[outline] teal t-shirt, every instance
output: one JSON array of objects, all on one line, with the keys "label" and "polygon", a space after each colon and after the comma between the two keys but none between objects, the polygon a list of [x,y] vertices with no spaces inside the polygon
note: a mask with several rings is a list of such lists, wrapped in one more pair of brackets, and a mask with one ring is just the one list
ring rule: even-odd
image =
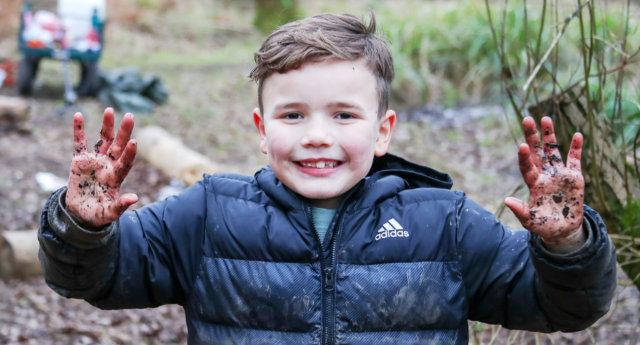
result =
[{"label": "teal t-shirt", "polygon": [[331,222],[336,211],[335,209],[328,209],[313,207],[311,207],[312,211],[314,224],[317,231],[321,239],[323,242],[328,228]]}]

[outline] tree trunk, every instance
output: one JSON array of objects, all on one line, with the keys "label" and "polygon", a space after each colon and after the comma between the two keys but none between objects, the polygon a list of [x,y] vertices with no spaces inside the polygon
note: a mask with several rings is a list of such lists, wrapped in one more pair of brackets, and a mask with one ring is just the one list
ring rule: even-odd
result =
[{"label": "tree trunk", "polygon": [[0,277],[4,280],[11,278],[23,278],[42,274],[41,268],[38,257],[39,243],[37,237],[38,230],[27,230],[25,231],[7,231],[0,233]]},{"label": "tree trunk", "polygon": [[[585,194],[584,203],[597,211],[602,217],[607,227],[609,234],[620,235],[628,235],[629,229],[622,224],[626,213],[631,212],[627,205],[629,199],[636,200],[640,195],[640,185],[631,168],[627,170],[627,180],[628,186],[625,185],[625,170],[626,160],[614,143],[608,130],[609,126],[605,125],[599,115],[594,117],[593,122],[594,134],[591,133],[584,98],[575,95],[581,91],[570,92],[558,99],[549,99],[541,102],[529,108],[529,113],[539,122],[543,116],[549,116],[553,119],[556,136],[561,152],[568,152],[573,134],[577,131],[582,133],[584,137],[582,156],[582,170],[585,180]],[[628,250],[619,253],[618,260],[624,270],[640,289],[640,279],[636,279],[640,274],[640,263],[631,263],[640,257],[640,240],[638,245],[629,242]],[[592,140],[595,145],[595,153],[592,149]],[[595,178],[599,177],[599,187]]]}]

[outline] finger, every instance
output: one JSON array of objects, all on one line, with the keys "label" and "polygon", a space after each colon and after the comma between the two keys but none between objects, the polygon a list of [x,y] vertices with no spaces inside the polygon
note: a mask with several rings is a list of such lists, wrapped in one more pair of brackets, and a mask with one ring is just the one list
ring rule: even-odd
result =
[{"label": "finger", "polygon": [[543,166],[547,164],[546,157],[540,143],[540,138],[539,138],[535,122],[532,117],[527,117],[523,120],[523,124],[525,135],[526,141],[529,146],[531,157],[533,163],[539,170],[543,170]]},{"label": "finger", "polygon": [[82,114],[78,112],[74,116],[73,120],[74,126],[74,156],[83,153],[87,152],[87,140],[85,132],[85,127]]},{"label": "finger", "polygon": [[118,214],[118,215],[122,215],[131,205],[135,204],[138,200],[138,199],[137,195],[129,193],[125,194],[124,194],[119,197],[117,202],[116,207]]},{"label": "finger", "polygon": [[525,224],[528,223],[528,219],[532,217],[529,207],[522,201],[513,197],[509,197],[504,200],[505,205],[511,209],[511,210],[524,226],[526,227]]},{"label": "finger", "polygon": [[580,132],[574,134],[572,141],[571,146],[567,159],[567,164],[570,169],[576,169],[581,173],[581,157],[583,141],[583,136]]},{"label": "finger", "polygon": [[108,150],[107,154],[111,159],[115,160],[119,159],[124,149],[128,142],[129,142],[134,125],[134,117],[132,113],[127,113],[124,117],[113,144]]},{"label": "finger", "polygon": [[537,167],[533,164],[532,157],[528,144],[521,144],[519,148],[518,157],[520,170],[525,182],[529,188],[533,187],[537,181],[539,173]]},{"label": "finger", "polygon": [[106,108],[104,112],[103,123],[102,128],[100,132],[100,139],[94,147],[95,152],[101,154],[106,154],[109,148],[112,144],[114,139],[114,112],[113,108]]},{"label": "finger", "polygon": [[137,145],[135,140],[131,140],[125,148],[124,152],[118,161],[114,165],[114,171],[118,182],[122,182],[125,178],[133,165],[137,149]]},{"label": "finger", "polygon": [[552,118],[546,116],[541,119],[541,126],[543,133],[544,151],[547,157],[550,164],[555,166],[564,167],[564,163],[562,161],[562,157],[559,150],[554,130]]}]

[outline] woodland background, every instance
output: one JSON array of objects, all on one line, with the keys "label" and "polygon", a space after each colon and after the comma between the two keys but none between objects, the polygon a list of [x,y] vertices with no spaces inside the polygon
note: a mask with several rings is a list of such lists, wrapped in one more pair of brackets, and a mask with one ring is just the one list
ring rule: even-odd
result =
[{"label": "woodland background", "polygon": [[[524,141],[520,125],[522,116],[552,115],[564,136],[580,129],[585,135],[584,170],[591,193],[586,199],[603,213],[619,251],[619,287],[610,313],[585,332],[547,335],[507,330],[470,321],[471,344],[637,344],[640,319],[637,288],[640,254],[635,238],[640,232],[640,202],[637,152],[640,141],[640,99],[638,63],[640,11],[638,3],[625,1],[523,0],[390,1],[336,0],[319,1],[273,0],[109,0],[104,54],[99,67],[107,71],[130,65],[161,77],[171,91],[169,102],[149,115],[136,115],[136,128],[157,124],[183,140],[185,144],[230,171],[251,174],[267,163],[258,149],[259,140],[250,113],[257,104],[257,87],[246,78],[253,66],[253,55],[268,32],[286,21],[324,12],[346,12],[365,17],[372,8],[393,52],[396,71],[391,102],[400,119],[389,151],[452,175],[455,189],[460,189],[511,226],[519,224],[501,202],[507,196],[527,197],[517,165],[517,144]],[[39,278],[0,280],[0,344],[185,344],[187,332],[182,308],[176,305],[144,310],[101,311],[84,302],[60,298]],[[0,126],[0,230],[17,231],[37,228],[48,193],[41,190],[35,179],[36,172],[48,172],[66,178],[73,150],[71,114],[55,115],[63,100],[62,66],[51,60],[42,62],[35,92],[28,99],[32,113],[26,127]],[[157,201],[159,190],[170,183],[169,177],[139,158],[122,189],[141,196],[136,208]],[[20,60],[17,39],[21,0],[0,0],[0,59]],[[81,98],[89,141],[97,139],[104,107],[97,99]],[[2,87],[0,95],[17,96],[15,88]],[[76,81],[79,73],[74,67],[71,77]],[[561,152],[567,153],[560,134]],[[123,114],[116,114],[118,124]]]}]

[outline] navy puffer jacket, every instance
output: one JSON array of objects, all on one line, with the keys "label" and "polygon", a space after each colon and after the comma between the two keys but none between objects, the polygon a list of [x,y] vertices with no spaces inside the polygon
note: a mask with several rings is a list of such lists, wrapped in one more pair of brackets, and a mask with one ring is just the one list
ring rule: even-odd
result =
[{"label": "navy puffer jacket", "polygon": [[536,235],[504,226],[492,215],[458,191],[449,191],[452,184],[449,176],[390,155],[376,160],[369,176],[353,188],[336,213],[323,244],[314,230],[309,204],[279,181],[267,166],[252,177],[230,174],[208,176],[179,195],[124,214],[118,221],[99,231],[82,230],[64,210],[65,188],[53,194],[44,208],[39,237],[41,248],[40,257],[47,283],[62,296],[84,299],[102,309],[143,308],[175,303],[185,306],[190,344],[468,344],[468,318],[509,328],[545,332],[582,330],[607,312],[616,283],[615,249],[598,214],[585,206],[585,227],[589,237],[586,245],[576,253],[562,256],[547,252]]}]

